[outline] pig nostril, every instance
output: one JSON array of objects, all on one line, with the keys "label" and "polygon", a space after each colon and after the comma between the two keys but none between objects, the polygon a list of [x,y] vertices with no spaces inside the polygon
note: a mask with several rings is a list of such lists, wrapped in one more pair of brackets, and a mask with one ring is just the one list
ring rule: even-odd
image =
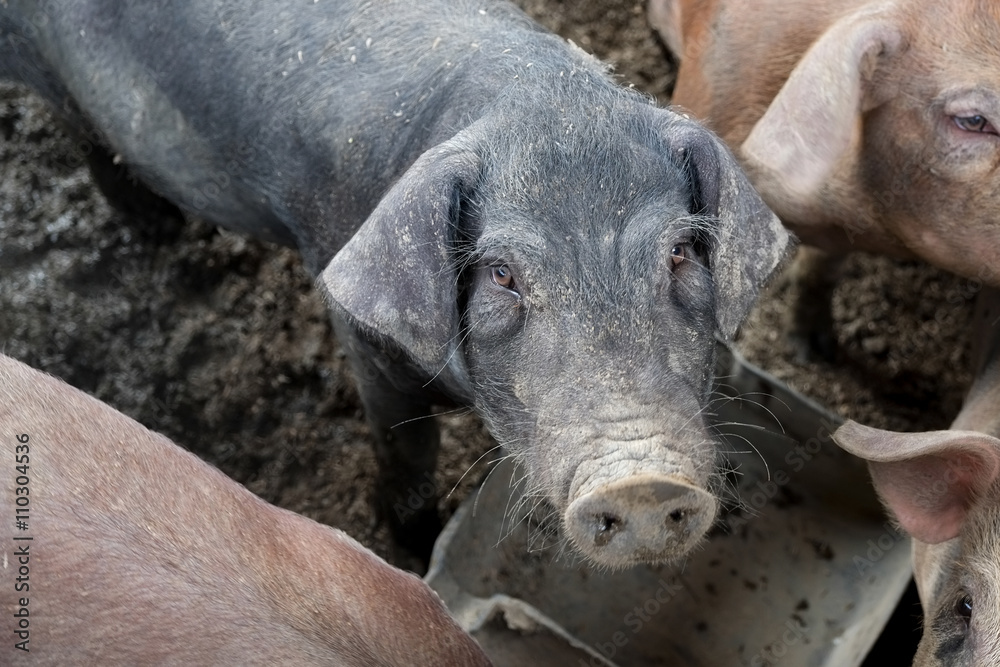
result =
[{"label": "pig nostril", "polygon": [[598,517],[598,532],[606,532],[616,530],[621,521],[618,517],[611,515],[602,515]]},{"label": "pig nostril", "polygon": [[686,555],[709,528],[716,515],[717,502],[711,494],[678,478],[659,474],[643,473],[626,476],[607,483],[595,485],[594,489],[575,497],[564,512],[564,526],[571,543],[597,564],[615,567],[645,562],[667,562]]},{"label": "pig nostril", "polygon": [[618,517],[610,514],[602,514],[596,516],[596,530],[594,536],[595,545],[599,546],[603,546],[609,543],[614,537],[624,526],[625,522]]}]

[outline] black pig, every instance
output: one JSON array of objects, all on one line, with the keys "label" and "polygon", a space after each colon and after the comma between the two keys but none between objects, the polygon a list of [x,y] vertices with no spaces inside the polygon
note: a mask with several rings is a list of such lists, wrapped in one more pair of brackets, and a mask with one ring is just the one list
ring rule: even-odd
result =
[{"label": "black pig", "polygon": [[711,526],[718,505],[710,489],[717,449],[704,421],[716,333],[730,338],[789,246],[789,238],[716,138],[696,124],[613,82],[602,63],[536,25],[509,4],[489,0],[359,1],[304,0],[288,3],[224,0],[177,4],[147,0],[8,0],[0,6],[0,74],[31,83],[77,128],[124,161],[141,180],[184,212],[238,230],[297,246],[328,297],[338,335],[349,351],[375,438],[381,478],[380,504],[398,539],[425,552],[438,524],[433,501],[416,510],[406,502],[432,472],[440,436],[429,414],[432,403],[474,404],[498,440],[525,463],[530,491],[557,508],[568,539],[593,562],[613,567],[682,556]]}]

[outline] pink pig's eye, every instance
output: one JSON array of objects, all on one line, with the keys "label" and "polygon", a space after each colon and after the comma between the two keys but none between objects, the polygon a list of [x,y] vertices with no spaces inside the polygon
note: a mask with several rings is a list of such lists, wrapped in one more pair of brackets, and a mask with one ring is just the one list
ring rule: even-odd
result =
[{"label": "pink pig's eye", "polygon": [[972,597],[967,594],[957,600],[955,606],[954,610],[957,615],[962,618],[967,627],[971,620],[973,605]]},{"label": "pink pig's eye", "polygon": [[954,116],[953,119],[957,127],[963,131],[988,134],[998,134],[997,130],[989,121],[986,117],[977,114],[969,116]]}]

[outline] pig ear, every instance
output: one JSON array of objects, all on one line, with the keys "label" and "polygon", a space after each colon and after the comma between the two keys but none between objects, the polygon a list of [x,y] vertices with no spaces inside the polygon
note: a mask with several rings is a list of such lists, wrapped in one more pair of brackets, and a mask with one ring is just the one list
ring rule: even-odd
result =
[{"label": "pig ear", "polygon": [[866,427],[849,420],[832,435],[836,443],[845,450],[868,461],[874,485],[901,525],[910,535],[924,543],[936,544],[958,536],[970,506],[1000,475],[1000,439],[979,432],[950,430],[919,433],[899,433]]},{"label": "pig ear", "polygon": [[780,221],[761,199],[730,152],[716,136],[699,126],[688,124],[674,129],[673,145],[687,165],[694,190],[693,212],[713,217],[718,220],[718,226],[709,240],[709,263],[715,284],[716,300],[716,324],[724,339],[731,339],[753,305],[761,289],[791,249],[793,240]]},{"label": "pig ear", "polygon": [[464,358],[458,353],[459,323],[456,266],[454,255],[463,192],[474,185],[479,173],[479,162],[473,153],[443,144],[424,153],[388,192],[354,236],[331,260],[320,276],[320,285],[329,302],[356,327],[390,341],[401,348],[428,374],[437,375],[447,367],[455,370],[458,378],[465,377]]},{"label": "pig ear", "polygon": [[661,38],[673,55],[676,61],[680,62],[684,53],[682,22],[682,5],[681,0],[650,0],[647,11],[648,22],[659,34]]},{"label": "pig ear", "polygon": [[890,92],[882,90],[883,99],[866,98],[865,90],[879,60],[900,50],[903,38],[884,10],[866,10],[844,17],[832,27],[807,51],[765,113],[752,130],[740,149],[745,166],[765,192],[774,193],[773,204],[779,199],[791,205],[806,201],[821,188],[842,157],[850,151],[857,132],[861,112],[882,102]]}]

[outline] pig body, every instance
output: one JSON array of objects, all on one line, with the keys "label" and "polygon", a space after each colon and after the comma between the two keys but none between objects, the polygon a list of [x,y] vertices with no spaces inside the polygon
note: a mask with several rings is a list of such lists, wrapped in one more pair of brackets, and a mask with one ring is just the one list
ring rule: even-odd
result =
[{"label": "pig body", "polygon": [[720,134],[734,150],[766,202],[804,242],[834,253],[863,250],[903,257],[919,257],[951,272],[999,286],[1000,276],[996,261],[1000,247],[1000,173],[994,168],[1000,156],[1000,4],[983,0],[935,3],[906,0],[833,0],[821,3],[729,0],[650,0],[650,17],[681,61],[673,102],[690,110]]},{"label": "pig body", "polygon": [[849,422],[834,434],[835,441],[850,452],[868,460],[876,488],[901,525],[913,536],[914,573],[924,612],[924,635],[914,663],[917,667],[942,666],[988,666],[1000,664],[1000,448],[1000,291],[982,295],[976,308],[979,374],[961,412],[949,430],[925,433],[892,433]]},{"label": "pig body", "polygon": [[297,246],[329,299],[336,331],[352,362],[375,438],[380,470],[379,503],[398,540],[427,555],[438,524],[435,502],[407,503],[432,475],[439,435],[430,415],[431,404],[474,404],[497,439],[525,463],[532,496],[555,507],[570,541],[595,562],[614,567],[683,556],[712,523],[717,504],[710,489],[717,449],[701,417],[708,398],[715,331],[731,336],[788,246],[788,237],[718,140],[703,128],[612,82],[602,65],[501,2],[319,2],[280,7],[257,1],[212,0],[180,9],[153,1],[7,1],[0,9],[0,72],[33,85],[78,129],[114,154],[148,185],[190,215]]},{"label": "pig body", "polygon": [[0,650],[0,662],[6,665],[136,664],[299,665],[486,665],[490,663],[473,640],[454,623],[435,594],[419,578],[392,567],[342,533],[266,503],[196,457],[89,396],[6,356],[0,356],[0,427],[5,463],[0,469],[1,505],[10,518],[0,527],[3,590],[0,596],[7,636]]}]

